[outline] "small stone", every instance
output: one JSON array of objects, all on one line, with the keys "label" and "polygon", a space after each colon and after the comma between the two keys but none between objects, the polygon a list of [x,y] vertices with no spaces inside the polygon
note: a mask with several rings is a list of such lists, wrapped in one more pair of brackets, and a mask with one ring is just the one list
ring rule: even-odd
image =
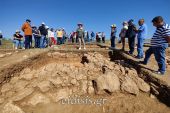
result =
[{"label": "small stone", "polygon": [[11,99],[14,101],[19,101],[32,94],[34,90],[33,88],[25,88],[25,89],[21,91],[17,94],[16,95],[16,96]]},{"label": "small stone", "polygon": [[0,58],[6,57],[5,56],[5,54],[0,54]]},{"label": "small stone", "polygon": [[2,113],[25,113],[22,109],[15,105],[11,102],[7,103],[4,107],[3,106]]},{"label": "small stone", "polygon": [[61,78],[58,77],[57,79],[50,79],[50,82],[56,86],[61,85],[63,83],[61,79]]},{"label": "small stone", "polygon": [[89,86],[88,89],[88,94],[94,94],[95,92],[93,87],[91,86]]},{"label": "small stone", "polygon": [[37,85],[40,89],[42,92],[47,92],[50,88],[50,82],[48,81],[44,81],[42,82],[41,82]]},{"label": "small stone", "polygon": [[76,85],[77,81],[76,79],[72,79],[71,82],[71,84]]},{"label": "small stone", "polygon": [[26,55],[24,55],[23,58],[28,58],[28,56]]},{"label": "small stone", "polygon": [[33,79],[34,77],[35,76],[31,73],[29,74],[25,74],[20,76],[20,79],[27,80],[28,80],[28,81]]},{"label": "small stone", "polygon": [[155,99],[156,98],[155,95],[151,94],[150,93],[150,98]]},{"label": "small stone", "polygon": [[1,93],[4,93],[11,90],[13,87],[10,83],[7,83],[3,85],[1,89]]},{"label": "small stone", "polygon": [[34,95],[27,103],[28,105],[35,106],[38,104],[46,104],[50,103],[49,97],[48,99],[45,95],[44,95],[40,93],[38,93]]}]

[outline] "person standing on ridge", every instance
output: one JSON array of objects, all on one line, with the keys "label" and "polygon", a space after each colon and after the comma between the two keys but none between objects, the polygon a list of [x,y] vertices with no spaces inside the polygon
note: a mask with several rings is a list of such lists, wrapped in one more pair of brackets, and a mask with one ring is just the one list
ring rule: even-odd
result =
[{"label": "person standing on ridge", "polygon": [[144,41],[147,37],[147,27],[145,23],[144,24],[144,19],[140,19],[138,23],[140,27],[139,28],[137,31],[137,40],[138,38],[137,48],[138,56],[137,54],[136,58],[139,59],[143,58],[143,47]]},{"label": "person standing on ridge", "polygon": [[111,38],[110,36],[111,43],[111,47],[114,48],[116,47],[115,42],[117,29],[115,24],[114,24],[112,25],[111,26]]},{"label": "person standing on ridge", "polygon": [[125,49],[125,43],[126,33],[128,29],[128,22],[124,21],[123,24],[123,28],[122,28],[120,33],[119,36],[121,38],[122,48],[123,52]]},{"label": "person standing on ridge", "polygon": [[83,26],[83,24],[82,23],[78,23],[78,27],[76,31],[77,33],[77,37],[79,40],[79,50],[81,50],[81,43],[83,43],[84,47],[84,49],[86,49],[85,46],[85,39],[84,41],[85,32]]},{"label": "person standing on ridge", "polygon": [[135,47],[135,44],[136,32],[137,29],[135,24],[133,23],[134,19],[133,21],[132,19],[128,21],[128,26],[129,24],[128,29],[126,33],[127,39],[128,37],[129,50],[129,54],[132,55],[133,55]]},{"label": "person standing on ridge", "polygon": [[25,23],[23,24],[22,28],[21,28],[24,33],[25,39],[25,49],[31,49],[29,48],[33,45],[31,45],[32,37],[32,33],[31,20],[27,19]]}]

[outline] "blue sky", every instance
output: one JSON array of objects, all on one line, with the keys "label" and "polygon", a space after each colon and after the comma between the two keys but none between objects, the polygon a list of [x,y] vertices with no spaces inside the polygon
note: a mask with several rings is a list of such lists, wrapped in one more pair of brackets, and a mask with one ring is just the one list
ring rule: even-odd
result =
[{"label": "blue sky", "polygon": [[166,22],[170,24],[170,0],[114,0],[1,0],[0,5],[0,29],[3,33],[4,36],[10,38],[12,36],[16,29],[20,29],[22,25],[25,21],[28,18],[32,20],[32,24],[39,26],[44,21],[49,27],[58,28],[64,27],[68,33],[76,29],[78,21],[84,23],[85,29],[89,31],[104,31],[109,38],[110,32],[110,24],[116,24],[118,28],[118,34],[122,26],[122,22],[130,19],[134,19],[136,24],[140,18],[144,18],[148,27],[148,37],[151,37],[155,29],[152,25],[151,21],[153,17],[158,16],[158,15],[162,16]]}]

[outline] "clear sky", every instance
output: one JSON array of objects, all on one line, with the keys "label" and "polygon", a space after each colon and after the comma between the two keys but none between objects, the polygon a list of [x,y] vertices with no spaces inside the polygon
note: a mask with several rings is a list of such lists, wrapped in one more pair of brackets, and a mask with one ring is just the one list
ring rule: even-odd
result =
[{"label": "clear sky", "polygon": [[16,29],[20,29],[22,25],[25,21],[28,18],[32,20],[32,24],[38,26],[44,21],[49,27],[58,28],[64,27],[68,33],[76,29],[78,22],[83,22],[84,26],[87,31],[101,31],[105,32],[108,38],[110,34],[110,24],[116,24],[118,28],[117,37],[122,26],[122,22],[130,19],[134,19],[136,24],[140,18],[144,18],[148,27],[148,37],[151,37],[155,29],[152,25],[151,21],[154,17],[159,15],[163,17],[166,22],[170,24],[170,0],[114,0],[0,0],[0,29],[3,33],[4,36],[9,38],[12,36]]}]

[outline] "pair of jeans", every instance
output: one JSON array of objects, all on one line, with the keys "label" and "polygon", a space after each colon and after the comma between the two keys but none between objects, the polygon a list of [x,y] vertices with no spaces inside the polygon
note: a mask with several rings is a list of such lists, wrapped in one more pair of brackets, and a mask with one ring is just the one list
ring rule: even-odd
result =
[{"label": "pair of jeans", "polygon": [[40,48],[40,37],[38,36],[34,36],[35,44],[35,48]]},{"label": "pair of jeans", "polygon": [[144,63],[147,64],[151,55],[154,54],[156,60],[158,64],[159,69],[157,70],[164,74],[166,70],[165,54],[166,47],[162,46],[158,47],[151,47],[147,50],[145,54]]},{"label": "pair of jeans", "polygon": [[26,35],[25,38],[25,49],[30,49],[31,45],[30,46],[31,43],[32,35]]},{"label": "pair of jeans", "polygon": [[62,44],[62,37],[57,37],[57,43],[58,45]]},{"label": "pair of jeans", "polygon": [[115,46],[115,42],[116,36],[112,36],[114,37],[111,37],[111,47],[114,47],[115,49],[116,44]]},{"label": "pair of jeans", "polygon": [[138,38],[137,50],[138,54],[137,57],[138,57],[142,58],[143,56],[143,50],[144,38]]},{"label": "pair of jeans", "polygon": [[133,54],[135,46],[135,37],[137,36],[132,36],[134,37],[128,37],[129,50],[129,53],[132,54]]},{"label": "pair of jeans", "polygon": [[42,35],[40,39],[40,48],[45,48],[45,40],[46,36]]},{"label": "pair of jeans", "polygon": [[23,48],[24,42],[25,41],[19,40],[13,40],[13,43],[16,45],[14,46],[18,48],[20,46],[22,48]]}]

